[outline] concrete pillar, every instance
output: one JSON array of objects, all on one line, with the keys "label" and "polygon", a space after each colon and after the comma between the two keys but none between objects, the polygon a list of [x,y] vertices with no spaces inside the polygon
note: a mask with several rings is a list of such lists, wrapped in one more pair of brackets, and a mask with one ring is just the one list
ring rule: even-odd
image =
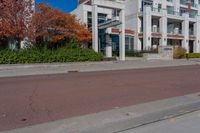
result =
[{"label": "concrete pillar", "polygon": [[134,50],[139,51],[141,51],[141,41],[139,39],[139,33],[143,32],[141,30],[141,28],[142,22],[140,18],[136,16],[136,19],[133,19],[136,21],[133,22],[135,26],[136,30],[136,35],[134,37]]},{"label": "concrete pillar", "polygon": [[182,16],[184,16],[184,21],[182,23],[182,34],[184,35],[184,39],[182,41],[182,47],[186,49],[187,53],[189,52],[189,15],[190,14],[186,13]]},{"label": "concrete pillar", "polygon": [[120,41],[119,46],[120,44],[119,49],[119,50],[120,54],[119,52],[120,58],[120,60],[124,61],[125,59],[125,12],[123,8],[120,12],[120,21],[122,22],[120,32]]},{"label": "concrete pillar", "polygon": [[83,12],[83,22],[87,24],[88,22],[88,13],[85,9]]},{"label": "concrete pillar", "polygon": [[140,38],[137,36],[135,36],[134,39],[134,47],[135,45],[134,50],[139,51],[143,50],[142,49],[142,46]]},{"label": "concrete pillar", "polygon": [[105,50],[106,56],[107,58],[111,58],[112,56],[112,40],[110,34],[106,33],[106,43]]},{"label": "concrete pillar", "polygon": [[146,50],[150,50],[151,46],[151,35],[152,31],[151,33],[152,23],[151,8],[150,6],[146,6],[144,7],[143,22],[143,27],[144,25],[143,32],[143,49]]},{"label": "concrete pillar", "polygon": [[[106,31],[105,38],[106,42],[105,49],[105,56],[108,58],[112,58],[112,40],[111,36],[112,32],[112,28],[107,28]],[[111,12],[107,14],[106,19],[109,20],[107,19],[112,19],[112,12]]]},{"label": "concrete pillar", "polygon": [[139,51],[141,51],[141,42],[139,38],[139,33],[143,32],[141,30],[142,22],[138,16],[135,20],[134,24],[135,24],[137,31],[136,32],[136,36],[134,38],[134,50]]},{"label": "concrete pillar", "polygon": [[94,4],[92,6],[92,47],[96,53],[97,51],[98,53],[98,6]]},{"label": "concrete pillar", "polygon": [[162,17],[160,19],[160,31],[162,34],[162,38],[160,40],[160,46],[167,46],[167,11],[166,10],[162,10]]},{"label": "concrete pillar", "polygon": [[199,37],[200,33],[200,16],[197,16],[197,20],[195,24],[194,25],[194,34],[196,38],[194,44],[194,52],[196,53],[200,53],[200,35]]}]

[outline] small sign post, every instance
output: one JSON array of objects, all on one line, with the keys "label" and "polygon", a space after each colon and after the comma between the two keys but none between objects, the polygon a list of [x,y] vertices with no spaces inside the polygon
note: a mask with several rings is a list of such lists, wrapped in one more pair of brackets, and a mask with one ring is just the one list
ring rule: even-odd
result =
[{"label": "small sign post", "polygon": [[159,47],[158,51],[161,59],[171,60],[170,59],[172,60],[173,58],[174,49],[173,46],[159,46]]}]

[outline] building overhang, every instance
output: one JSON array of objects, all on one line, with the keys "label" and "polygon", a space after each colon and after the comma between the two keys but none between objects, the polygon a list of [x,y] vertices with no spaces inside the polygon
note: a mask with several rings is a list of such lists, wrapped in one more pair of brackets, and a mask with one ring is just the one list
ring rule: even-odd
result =
[{"label": "building overhang", "polygon": [[155,32],[151,34],[152,38],[161,38],[162,36],[162,34],[158,32]]},{"label": "building overhang", "polygon": [[[135,32],[133,30],[129,29],[125,29],[125,32],[126,36],[134,36],[135,34]],[[112,27],[111,34],[114,34],[119,35],[120,34],[120,30],[117,28],[113,28]]]},{"label": "building overhang", "polygon": [[169,34],[167,35],[168,39],[175,39],[180,40],[184,39],[184,36],[183,35],[175,34]]},{"label": "building overhang", "polygon": [[125,9],[124,1],[126,0],[92,0],[92,5],[96,5],[102,7],[116,9]]},{"label": "building overhang", "polygon": [[98,25],[98,29],[106,29],[110,27],[114,27],[122,24],[119,20],[120,19],[112,19],[110,20],[109,20],[105,22]]},{"label": "building overhang", "polygon": [[78,0],[78,4],[81,5],[79,4],[91,3],[91,0]]},{"label": "building overhang", "polygon": [[192,35],[190,35],[189,38],[189,40],[196,40],[196,36]]}]

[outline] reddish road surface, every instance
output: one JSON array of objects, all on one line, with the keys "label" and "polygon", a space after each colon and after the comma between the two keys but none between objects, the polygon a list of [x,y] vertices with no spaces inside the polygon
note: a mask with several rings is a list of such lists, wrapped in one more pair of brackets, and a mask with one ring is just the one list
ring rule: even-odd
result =
[{"label": "reddish road surface", "polygon": [[45,122],[87,114],[111,109],[115,107],[122,107],[140,103],[172,97],[178,96],[191,93],[200,92],[200,66],[196,65],[197,66],[188,66],[165,68],[158,68],[134,70],[127,70],[99,72],[77,73],[72,73],[64,75],[34,76],[7,78],[0,78],[0,131],[32,125]]}]

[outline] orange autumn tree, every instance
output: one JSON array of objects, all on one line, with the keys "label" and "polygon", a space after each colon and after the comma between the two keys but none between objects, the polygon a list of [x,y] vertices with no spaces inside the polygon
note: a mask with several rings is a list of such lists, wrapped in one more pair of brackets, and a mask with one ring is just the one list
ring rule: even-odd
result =
[{"label": "orange autumn tree", "polygon": [[80,43],[81,42],[86,48],[87,46],[87,45],[90,41],[91,43],[92,37],[91,31],[90,33],[86,27],[86,25],[82,24],[80,24],[77,31],[76,32],[76,37]]},{"label": "orange autumn tree", "polygon": [[49,6],[45,4],[38,4],[36,13],[35,14],[33,17],[33,22],[32,24],[35,30],[34,34],[38,41],[38,37],[39,39],[39,40],[47,44],[59,44],[63,42],[64,41],[74,39],[78,40],[81,44],[85,44],[91,41],[91,34],[86,27],[86,26],[78,21],[75,16],[72,15],[64,12],[62,12]]},{"label": "orange autumn tree", "polygon": [[33,0],[0,0],[0,38],[13,39],[18,41],[18,42],[23,39],[29,35],[30,30],[28,29],[31,22],[31,17],[33,13]]}]

